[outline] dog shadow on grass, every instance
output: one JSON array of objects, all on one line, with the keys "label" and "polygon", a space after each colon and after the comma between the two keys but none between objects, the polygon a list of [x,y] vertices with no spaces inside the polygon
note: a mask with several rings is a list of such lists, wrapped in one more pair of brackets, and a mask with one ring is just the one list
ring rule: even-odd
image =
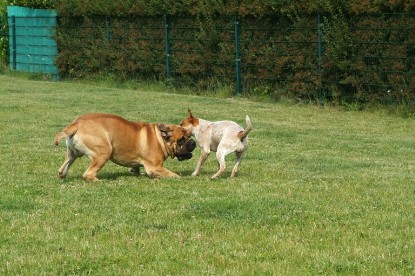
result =
[{"label": "dog shadow on grass", "polygon": [[[116,181],[121,179],[125,180],[144,179],[161,179],[159,178],[152,178],[147,175],[144,170],[140,170],[140,174],[132,173],[128,170],[123,171],[109,172],[100,172],[97,176],[99,180],[97,182],[104,181]],[[64,183],[71,183],[77,181],[88,183],[95,183],[93,182],[86,182],[83,178],[81,173],[80,175],[74,174],[68,174],[67,178],[60,180]],[[174,172],[182,178],[187,177],[191,177],[193,170],[184,170]],[[200,173],[200,175],[194,178],[204,178],[210,175],[207,171],[206,173]]]}]

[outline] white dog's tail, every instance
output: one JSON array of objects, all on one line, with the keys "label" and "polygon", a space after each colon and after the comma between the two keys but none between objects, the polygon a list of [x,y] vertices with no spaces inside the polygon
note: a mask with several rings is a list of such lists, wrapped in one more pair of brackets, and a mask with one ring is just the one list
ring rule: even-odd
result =
[{"label": "white dog's tail", "polygon": [[241,140],[243,140],[248,134],[252,129],[252,124],[250,119],[248,115],[246,115],[246,122],[247,126],[244,130],[239,132],[238,134],[238,138]]}]

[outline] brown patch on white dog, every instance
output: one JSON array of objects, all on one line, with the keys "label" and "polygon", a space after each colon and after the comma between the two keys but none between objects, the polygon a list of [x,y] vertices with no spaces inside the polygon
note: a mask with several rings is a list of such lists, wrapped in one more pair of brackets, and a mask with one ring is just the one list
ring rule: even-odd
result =
[{"label": "brown patch on white dog", "polygon": [[193,135],[201,148],[201,154],[195,170],[192,174],[192,176],[198,175],[203,164],[211,151],[216,152],[216,156],[219,166],[219,170],[210,178],[214,179],[218,178],[224,171],[226,167],[225,156],[235,151],[236,157],[236,163],[232,171],[231,178],[237,175],[238,167],[248,147],[248,134],[252,129],[252,124],[248,115],[246,115],[246,121],[247,127],[244,129],[243,127],[232,121],[219,121],[213,122],[194,117],[190,109],[188,111],[188,116],[179,124]]},{"label": "brown patch on white dog", "polygon": [[58,172],[59,178],[65,178],[70,167],[77,158],[86,155],[91,161],[90,165],[83,175],[83,178],[88,181],[94,181],[98,180],[96,175],[109,159],[119,165],[132,168],[132,172],[139,173],[140,166],[144,166],[146,173],[149,177],[178,177],[178,175],[164,168],[163,163],[169,156],[173,158],[177,157],[180,161],[192,158],[192,152],[196,146],[196,142],[190,138],[190,133],[182,127],[169,124],[162,124],[138,122],[129,121],[119,116],[115,115],[99,113],[93,113],[80,116],[55,136],[54,144],[58,145],[60,139],[66,138],[67,154],[64,162]]}]

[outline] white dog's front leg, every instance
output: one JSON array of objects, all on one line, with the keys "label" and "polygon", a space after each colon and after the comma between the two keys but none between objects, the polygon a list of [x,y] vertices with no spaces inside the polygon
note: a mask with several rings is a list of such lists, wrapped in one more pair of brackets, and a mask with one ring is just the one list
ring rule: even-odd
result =
[{"label": "white dog's front leg", "polygon": [[225,154],[224,154],[220,151],[219,150],[216,154],[217,159],[219,167],[219,168],[218,172],[211,177],[211,179],[215,179],[217,178],[225,171],[226,167],[225,158]]},{"label": "white dog's front leg", "polygon": [[199,173],[202,166],[206,160],[209,154],[209,152],[207,152],[203,150],[202,149],[201,154],[199,159],[195,170],[192,174],[192,176],[197,176]]}]

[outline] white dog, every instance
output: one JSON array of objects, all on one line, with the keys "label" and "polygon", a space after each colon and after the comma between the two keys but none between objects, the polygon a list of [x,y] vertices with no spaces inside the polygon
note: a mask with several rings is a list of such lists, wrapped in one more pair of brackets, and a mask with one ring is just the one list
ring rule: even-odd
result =
[{"label": "white dog", "polygon": [[183,127],[193,135],[201,148],[201,154],[195,170],[192,174],[193,177],[199,174],[201,167],[211,151],[216,152],[216,157],[219,164],[219,170],[210,178],[214,179],[218,178],[224,171],[226,167],[225,160],[225,156],[235,151],[236,157],[236,163],[232,171],[231,176],[232,177],[236,176],[239,165],[248,145],[248,134],[252,128],[252,124],[248,115],[246,115],[246,122],[247,126],[245,129],[233,121],[221,121],[213,122],[194,117],[190,109],[188,110],[189,114],[179,125]]}]

